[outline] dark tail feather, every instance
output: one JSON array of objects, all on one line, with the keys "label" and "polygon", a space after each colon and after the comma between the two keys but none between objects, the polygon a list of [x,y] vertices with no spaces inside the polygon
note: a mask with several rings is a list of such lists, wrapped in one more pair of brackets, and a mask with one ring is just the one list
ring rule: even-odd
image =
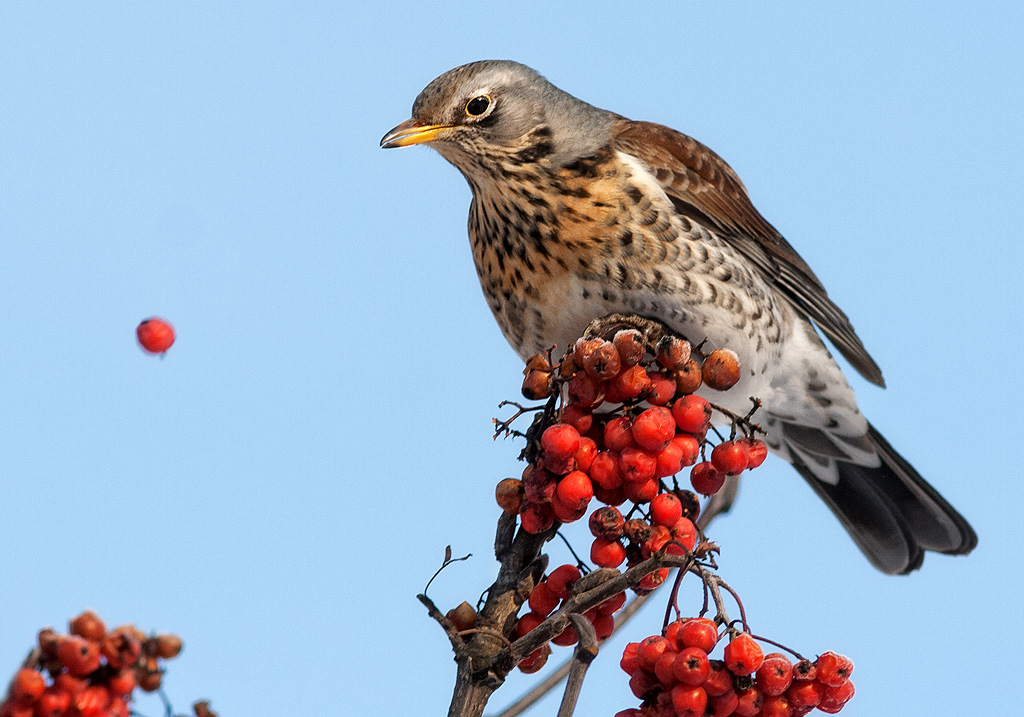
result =
[{"label": "dark tail feather", "polygon": [[920,567],[926,550],[958,555],[969,553],[976,546],[977,536],[965,519],[901,457],[874,427],[870,426],[866,438],[875,448],[883,463],[877,467],[866,467],[837,460],[839,480],[835,486],[820,482],[801,460],[795,456],[794,466],[834,512],[860,548],[877,568],[889,574],[906,574]]}]

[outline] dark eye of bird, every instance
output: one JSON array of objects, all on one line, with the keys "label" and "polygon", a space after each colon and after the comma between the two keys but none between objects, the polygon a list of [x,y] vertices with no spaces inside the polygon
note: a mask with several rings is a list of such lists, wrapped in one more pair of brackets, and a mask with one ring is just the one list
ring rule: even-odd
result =
[{"label": "dark eye of bird", "polygon": [[486,112],[491,102],[490,98],[486,96],[478,96],[469,101],[466,106],[466,113],[471,116],[479,116]]}]

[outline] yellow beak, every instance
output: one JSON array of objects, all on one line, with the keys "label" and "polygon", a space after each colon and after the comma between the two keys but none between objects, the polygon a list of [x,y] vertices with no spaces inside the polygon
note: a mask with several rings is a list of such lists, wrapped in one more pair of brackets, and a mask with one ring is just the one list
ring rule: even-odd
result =
[{"label": "yellow beak", "polygon": [[385,135],[380,142],[381,148],[390,148],[401,147],[425,143],[432,141],[444,130],[451,129],[452,125],[434,125],[424,124],[414,119],[410,119],[398,125]]}]

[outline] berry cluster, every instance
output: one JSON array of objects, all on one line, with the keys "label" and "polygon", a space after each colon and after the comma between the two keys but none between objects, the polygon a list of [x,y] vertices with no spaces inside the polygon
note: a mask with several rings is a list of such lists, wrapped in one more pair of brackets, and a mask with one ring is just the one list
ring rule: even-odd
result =
[{"label": "berry cluster", "polygon": [[85,611],[70,621],[68,634],[60,634],[48,627],[39,632],[38,645],[14,677],[0,711],[0,717],[127,717],[132,713],[128,704],[136,687],[148,692],[159,690],[163,672],[159,661],[176,657],[182,649],[182,639],[172,634],[146,635],[130,624],[108,630],[102,620],[92,611]]},{"label": "berry cluster", "polygon": [[[534,629],[570,598],[573,588],[583,575],[576,565],[566,564],[554,569],[533,588],[528,599],[530,611],[519,617],[514,633],[514,638],[518,639]],[[598,642],[611,636],[615,626],[613,615],[623,607],[626,601],[626,593],[620,592],[582,615],[593,625]],[[519,663],[518,667],[525,673],[536,672],[543,667],[551,650],[546,643]],[[572,646],[579,640],[574,627],[570,626],[550,641],[559,646]]]},{"label": "berry cluster", "polygon": [[620,664],[630,678],[630,689],[643,703],[641,707],[621,711],[615,717],[729,717],[799,717],[817,709],[826,713],[838,713],[855,692],[849,677],[853,670],[852,660],[832,652],[826,652],[813,662],[802,659],[794,663],[781,653],[775,652],[765,655],[753,636],[744,632],[737,633],[725,647],[721,659],[709,658],[720,639],[716,623],[706,618],[691,618],[670,623],[662,634],[626,646]]}]

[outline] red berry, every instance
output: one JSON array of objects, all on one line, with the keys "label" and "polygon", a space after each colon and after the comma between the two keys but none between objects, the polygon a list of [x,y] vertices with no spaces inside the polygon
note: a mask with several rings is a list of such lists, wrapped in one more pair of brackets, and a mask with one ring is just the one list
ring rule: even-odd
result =
[{"label": "red berry", "polygon": [[667,578],[669,572],[669,568],[662,568],[645,576],[640,582],[637,589],[643,591],[649,591],[655,589],[664,583]]},{"label": "red berry", "polygon": [[757,717],[792,717],[793,711],[788,699],[782,695],[765,695],[759,712]]},{"label": "red berry", "polygon": [[586,437],[581,437],[580,445],[575,455],[576,468],[585,472],[589,472],[598,451],[596,444],[593,439]]},{"label": "red berry", "polygon": [[652,479],[640,482],[625,482],[622,489],[626,498],[634,502],[639,504],[648,502],[657,496],[660,489],[658,481],[652,478]]},{"label": "red berry", "polygon": [[534,587],[528,599],[528,603],[530,608],[533,612],[545,617],[551,613],[557,607],[560,600],[558,596],[554,594],[546,582],[540,582]]},{"label": "red berry", "polygon": [[651,380],[646,370],[641,366],[634,366],[624,370],[609,383],[608,388],[609,394],[613,394],[621,400],[628,400],[637,398],[650,389],[651,385]]},{"label": "red berry", "polygon": [[641,641],[638,655],[640,667],[653,672],[657,660],[667,651],[672,651],[672,648],[668,640],[659,635],[648,637]]},{"label": "red berry", "polygon": [[574,645],[578,640],[578,636],[574,626],[568,625],[563,631],[551,639],[551,643],[564,647],[568,647]]},{"label": "red berry", "polygon": [[559,501],[572,510],[585,509],[593,497],[593,487],[589,476],[581,471],[573,471],[559,481],[556,490],[556,495]]},{"label": "red berry", "polygon": [[690,476],[691,480],[691,484],[695,491],[703,495],[714,495],[721,489],[725,481],[726,475],[715,468],[711,461],[704,461],[696,464],[692,469]]},{"label": "red berry", "polygon": [[595,538],[591,548],[591,558],[592,562],[601,567],[610,568],[616,568],[624,562],[626,556],[625,549],[621,543],[617,540],[611,541],[600,538]]},{"label": "red berry", "polygon": [[71,635],[61,638],[58,644],[58,659],[67,669],[70,674],[76,677],[85,677],[100,666],[100,653],[99,646],[95,643],[78,636]]},{"label": "red berry", "polygon": [[657,679],[654,674],[643,669],[639,669],[630,676],[629,685],[630,689],[637,698],[642,699],[659,686]]},{"label": "red berry", "polygon": [[697,531],[695,526],[691,520],[682,516],[671,529],[671,539],[682,544],[691,552],[696,544],[697,536]]},{"label": "red berry", "polygon": [[766,444],[759,440],[741,439],[736,443],[740,443],[747,450],[748,462],[748,468],[752,469],[758,467],[763,463],[767,456],[768,450]]},{"label": "red berry", "polygon": [[627,500],[621,488],[607,489],[595,482],[594,487],[595,498],[600,502],[609,506],[620,506]]},{"label": "red berry", "polygon": [[541,467],[529,466],[523,472],[523,488],[526,501],[534,503],[548,503],[554,495],[557,487],[557,477],[549,471]]},{"label": "red berry", "polygon": [[799,681],[794,681],[786,691],[786,695],[791,706],[796,710],[816,707],[821,700],[824,692],[824,687],[815,680],[801,680]]},{"label": "red berry", "polygon": [[737,704],[734,710],[734,714],[740,717],[756,717],[758,714],[763,703],[763,696],[755,686],[748,689],[737,692]]},{"label": "red berry", "polygon": [[738,704],[738,694],[730,687],[728,690],[720,695],[714,696],[709,696],[709,705],[712,711],[712,717],[728,717],[733,714]]},{"label": "red berry", "polygon": [[62,672],[55,677],[53,687],[59,690],[66,692],[72,696],[80,694],[88,684],[86,680],[74,676],[66,672]]},{"label": "red berry", "polygon": [[632,420],[632,434],[637,445],[644,449],[655,453],[665,448],[675,435],[676,425],[671,411],[663,406],[652,406],[641,413]]},{"label": "red berry", "polygon": [[677,370],[686,364],[691,359],[691,346],[689,342],[673,336],[666,336],[657,342],[655,349],[655,354],[657,362],[666,369]]},{"label": "red berry", "polygon": [[672,687],[671,694],[672,706],[677,717],[702,717],[707,707],[707,694],[701,687],[682,684]]},{"label": "red berry", "polygon": [[573,426],[582,434],[590,430],[593,424],[593,415],[590,410],[571,403],[565,406],[562,410],[560,418],[561,423]]},{"label": "red berry", "polygon": [[18,700],[29,701],[35,701],[43,694],[46,688],[45,680],[42,674],[34,669],[24,668],[19,669],[11,683],[10,689],[12,697]]},{"label": "red berry", "polygon": [[793,678],[793,666],[790,660],[780,653],[772,653],[766,657],[756,672],[756,683],[758,688],[764,695],[772,697],[781,695],[789,688]]},{"label": "red berry", "polygon": [[709,427],[711,415],[711,408],[707,401],[699,396],[689,395],[680,398],[673,405],[672,409],[673,416],[679,429],[687,433],[700,434]]},{"label": "red berry", "polygon": [[637,445],[631,431],[631,422],[629,418],[624,416],[619,416],[608,421],[604,428],[604,445],[606,449],[614,451],[621,451],[626,448],[635,448]]},{"label": "red berry", "polygon": [[550,456],[553,460],[562,461],[574,457],[580,445],[580,435],[575,427],[560,423],[548,427],[541,436],[541,444],[546,458]]},{"label": "red berry", "polygon": [[695,647],[709,654],[718,642],[717,626],[713,621],[706,618],[693,618],[683,622],[677,633],[677,644],[680,649]]},{"label": "red berry", "polygon": [[817,706],[818,710],[832,714],[839,712],[842,708],[854,695],[855,691],[854,685],[851,681],[848,680],[836,686],[824,685],[823,692],[821,700]]},{"label": "red berry", "polygon": [[621,470],[619,453],[612,451],[599,451],[591,465],[589,472],[592,481],[607,490],[613,490],[623,485],[624,477]]},{"label": "red berry", "polygon": [[727,475],[737,475],[747,468],[748,462],[747,452],[743,445],[736,441],[723,441],[712,450],[711,461],[714,467],[719,471]]},{"label": "red berry", "polygon": [[113,696],[123,697],[131,694],[136,685],[136,681],[135,674],[133,669],[123,669],[109,677],[107,684],[108,688]]},{"label": "red berry", "polygon": [[599,615],[612,615],[623,607],[626,601],[626,595],[623,591],[608,599],[598,605],[596,609]]},{"label": "red berry", "polygon": [[615,621],[612,615],[596,613],[591,617],[592,611],[588,611],[587,615],[594,627],[597,640],[601,641],[605,640],[613,634],[615,627]]},{"label": "red berry", "polygon": [[729,670],[735,675],[749,675],[755,672],[761,665],[763,661],[763,652],[760,647],[748,633],[740,633],[737,637],[733,638],[726,647],[724,653],[724,660]]},{"label": "red berry", "polygon": [[626,482],[644,482],[654,479],[657,464],[657,460],[653,454],[638,448],[625,448],[620,453],[620,468]]},{"label": "red berry", "polygon": [[653,672],[661,684],[665,688],[669,688],[677,683],[674,673],[674,665],[677,654],[674,650],[669,649],[657,659]]},{"label": "red berry", "polygon": [[70,706],[72,694],[55,686],[48,687],[40,697],[35,706],[35,717],[63,717]]},{"label": "red berry", "polygon": [[175,333],[173,327],[163,319],[152,317],[141,322],[137,328],[137,339],[142,348],[148,352],[156,354],[166,352],[175,341]]},{"label": "red berry", "polygon": [[111,701],[111,696],[109,690],[103,685],[91,685],[73,699],[72,701],[77,717],[101,717],[105,712]]},{"label": "red berry", "polygon": [[849,658],[830,651],[827,651],[818,657],[816,662],[817,670],[817,680],[826,686],[838,687],[848,680],[854,668],[853,662]]},{"label": "red berry", "polygon": [[675,379],[663,372],[649,374],[650,382],[650,386],[643,395],[646,401],[655,406],[665,406],[671,401],[676,392],[676,384]]},{"label": "red berry", "polygon": [[675,661],[673,669],[676,679],[683,684],[694,686],[702,684],[706,679],[710,670],[709,660],[705,651],[695,647],[688,647],[679,651]]},{"label": "red berry", "polygon": [[523,530],[531,534],[538,534],[543,533],[552,528],[554,521],[554,515],[550,503],[535,503],[528,501],[524,501],[520,510],[520,520]]},{"label": "red berry", "polygon": [[817,665],[803,658],[795,664],[793,669],[794,681],[805,681],[815,680],[817,676]]},{"label": "red berry", "polygon": [[673,439],[665,448],[656,454],[656,463],[655,478],[662,478],[672,476],[679,472],[682,468],[684,464],[684,460],[683,449]]},{"label": "red berry", "polygon": [[653,525],[650,529],[650,535],[643,543],[642,548],[644,559],[657,552],[671,540],[671,534],[669,530],[663,526],[657,525]]},{"label": "red berry", "polygon": [[106,627],[102,620],[92,610],[87,610],[69,621],[69,630],[70,634],[77,635],[94,642],[100,642],[103,638],[106,632]]},{"label": "red berry", "polygon": [[688,433],[682,433],[675,436],[670,442],[670,446],[677,446],[681,449],[682,457],[682,466],[689,466],[695,464],[699,456],[700,446],[700,441],[694,436]]},{"label": "red berry", "polygon": [[141,644],[130,627],[122,626],[110,631],[104,637],[100,645],[101,653],[111,667],[118,670],[134,664],[138,659],[141,652]]},{"label": "red berry", "polygon": [[709,673],[707,678],[702,685],[709,696],[715,697],[724,695],[733,690],[732,676],[726,668],[724,663],[720,660],[709,660]]},{"label": "red berry", "polygon": [[652,522],[658,524],[671,528],[682,516],[682,505],[678,498],[672,493],[662,493],[651,500],[650,509],[650,517]]},{"label": "red berry", "polygon": [[580,579],[581,575],[580,570],[574,565],[566,564],[556,568],[549,574],[546,582],[553,593],[561,599],[567,599],[570,595],[573,585]]},{"label": "red berry", "polygon": [[527,634],[538,626],[543,623],[545,618],[537,613],[530,612],[521,616],[518,621],[514,633],[517,639]]},{"label": "red berry", "polygon": [[632,642],[626,645],[624,649],[622,658],[620,660],[620,667],[628,674],[632,674],[636,672],[640,669],[638,652],[639,653],[640,643]]}]

